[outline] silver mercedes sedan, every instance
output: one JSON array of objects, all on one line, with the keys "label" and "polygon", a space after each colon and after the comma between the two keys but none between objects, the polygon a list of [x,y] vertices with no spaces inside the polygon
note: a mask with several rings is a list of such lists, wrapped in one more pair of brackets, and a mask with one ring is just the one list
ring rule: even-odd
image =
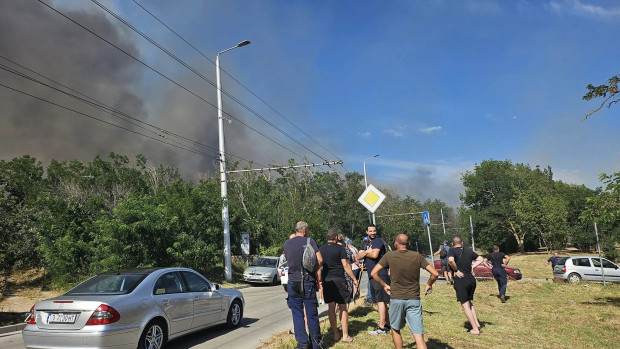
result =
[{"label": "silver mercedes sedan", "polygon": [[26,348],[137,348],[162,349],[167,341],[214,325],[225,324],[231,328],[237,327],[242,319],[245,302],[242,293],[236,290],[221,288],[219,284],[214,284],[192,269],[180,268],[156,268],[104,273],[91,278],[58,297],[38,302],[31,308],[22,336]]}]

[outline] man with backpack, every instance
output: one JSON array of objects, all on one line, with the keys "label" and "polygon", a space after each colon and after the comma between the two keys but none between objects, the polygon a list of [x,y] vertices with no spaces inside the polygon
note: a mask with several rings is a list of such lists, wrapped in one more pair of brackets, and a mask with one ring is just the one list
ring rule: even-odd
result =
[{"label": "man with backpack", "polygon": [[450,247],[447,240],[444,240],[443,245],[440,245],[439,249],[433,255],[438,255],[439,253],[441,270],[447,283],[453,284],[453,280],[451,276],[452,272],[448,262],[448,254]]},{"label": "man with backpack", "polygon": [[[321,283],[321,273],[320,266],[323,262],[321,254],[315,241],[309,237],[308,224],[301,221],[296,224],[294,237],[286,241],[283,248],[289,268],[288,273],[289,278],[287,286],[288,297],[287,304],[292,312],[294,332],[298,348],[311,348],[316,349],[321,346],[321,338],[318,314],[318,302],[316,294]],[[304,320],[304,309],[307,318],[308,334]]]}]

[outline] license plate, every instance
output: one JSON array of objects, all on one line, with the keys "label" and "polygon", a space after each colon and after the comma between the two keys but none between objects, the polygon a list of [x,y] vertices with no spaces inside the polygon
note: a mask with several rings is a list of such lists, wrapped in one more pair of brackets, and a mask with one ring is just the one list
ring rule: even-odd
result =
[{"label": "license plate", "polygon": [[68,323],[72,324],[75,323],[78,314],[74,313],[65,314],[63,313],[50,313],[52,314],[48,314],[48,323]]}]

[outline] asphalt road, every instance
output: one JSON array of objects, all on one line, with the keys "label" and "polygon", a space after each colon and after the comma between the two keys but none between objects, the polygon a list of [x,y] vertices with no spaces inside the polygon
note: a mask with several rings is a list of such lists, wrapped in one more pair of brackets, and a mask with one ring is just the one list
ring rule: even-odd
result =
[{"label": "asphalt road", "polygon": [[[207,329],[169,342],[167,349],[200,349],[225,347],[239,349],[255,349],[275,334],[289,330],[292,325],[291,313],[286,304],[284,291],[282,286],[277,286],[252,286],[241,289],[246,301],[246,307],[244,311],[244,316],[239,327],[231,331],[222,326]],[[6,333],[0,334],[0,348],[7,349],[24,349],[20,331]],[[362,278],[361,289],[362,296],[365,296],[367,278],[365,274]],[[319,306],[319,315],[324,318],[327,314],[327,304]],[[428,273],[422,271],[420,283],[424,284],[428,279]]]}]

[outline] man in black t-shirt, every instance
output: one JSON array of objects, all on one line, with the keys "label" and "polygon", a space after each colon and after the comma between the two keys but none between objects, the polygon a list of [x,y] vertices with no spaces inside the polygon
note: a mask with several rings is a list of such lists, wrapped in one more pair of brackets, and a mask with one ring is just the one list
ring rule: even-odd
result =
[{"label": "man in black t-shirt", "polygon": [[[355,286],[358,287],[358,281],[354,277],[346,252],[345,247],[337,243],[337,232],[333,229],[329,229],[326,235],[327,243],[319,248],[323,258],[322,269],[322,279],[323,293],[325,301],[328,305],[328,316],[332,331],[334,341],[341,341],[348,344],[354,340],[349,334],[348,327],[348,304],[351,302],[353,294],[349,291],[345,277],[345,273],[352,279]],[[336,305],[340,311],[340,317],[342,332],[342,336],[340,336],[337,325]]]},{"label": "man in black t-shirt", "polygon": [[[385,291],[383,287],[372,278],[371,272],[376,265],[386,252],[386,247],[382,239],[377,236],[377,227],[373,224],[369,224],[366,231],[369,241],[366,249],[360,249],[358,253],[358,259],[365,258],[365,263],[367,267],[368,275],[373,295],[373,300],[377,305],[379,316],[379,326],[374,330],[369,332],[371,335],[386,334],[390,331],[388,310],[387,309],[387,304],[390,300],[390,296]],[[387,269],[382,269],[378,275],[388,286],[390,283],[390,279],[388,275]]]},{"label": "man in black t-shirt", "polygon": [[483,258],[470,249],[463,247],[462,239],[458,236],[452,238],[452,247],[448,254],[448,260],[451,267],[456,271],[454,274],[454,288],[456,292],[457,299],[461,304],[465,314],[472,327],[469,333],[478,335],[480,332],[480,325],[472,302],[474,293],[476,288],[476,281],[472,270],[483,262]]},{"label": "man in black t-shirt", "polygon": [[[483,261],[483,263],[487,268],[491,269],[496,281],[497,281],[499,293],[498,296],[503,304],[505,301],[505,297],[507,282],[507,274],[505,268],[505,266],[509,263],[510,257],[501,252],[498,246],[493,246],[493,252],[488,255]],[[489,261],[492,263],[489,266]],[[504,263],[504,259],[506,260]]]}]

